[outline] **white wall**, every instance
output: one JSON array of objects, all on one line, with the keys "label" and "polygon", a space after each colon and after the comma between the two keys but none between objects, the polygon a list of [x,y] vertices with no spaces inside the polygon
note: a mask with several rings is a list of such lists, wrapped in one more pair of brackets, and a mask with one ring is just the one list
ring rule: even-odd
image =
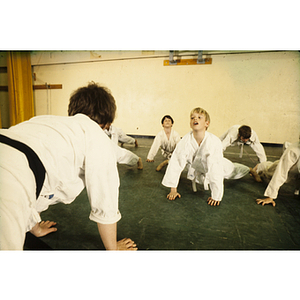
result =
[{"label": "white wall", "polygon": [[[287,140],[294,141],[299,138],[300,126],[300,57],[299,52],[274,52],[243,54],[212,55],[212,65],[163,66],[163,61],[168,58],[168,51],[105,51],[59,52],[32,52],[33,71],[38,79],[33,84],[63,84],[63,90],[35,90],[36,115],[47,114],[67,115],[67,107],[70,94],[77,88],[86,84],[90,81],[94,81],[104,85],[110,89],[116,100],[118,109],[115,124],[129,134],[146,135],[155,135],[161,128],[160,121],[163,115],[170,114],[175,120],[174,127],[182,136],[189,131],[189,114],[192,109],[198,106],[202,107],[209,112],[211,119],[210,131],[218,136],[234,124],[249,125],[257,132],[261,142],[282,143]],[[50,106],[47,112],[47,100]]]}]

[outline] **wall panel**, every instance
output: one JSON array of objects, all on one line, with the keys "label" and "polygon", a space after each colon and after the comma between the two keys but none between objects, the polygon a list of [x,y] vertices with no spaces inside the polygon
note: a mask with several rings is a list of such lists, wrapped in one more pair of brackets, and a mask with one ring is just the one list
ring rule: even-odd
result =
[{"label": "wall panel", "polygon": [[42,52],[33,53],[33,70],[36,74],[36,83],[63,84],[63,90],[35,91],[36,115],[47,113],[47,101],[50,102],[51,114],[67,115],[67,107],[70,94],[78,87],[85,85],[90,81],[94,81],[104,85],[110,89],[116,100],[118,109],[115,125],[121,128],[128,134],[147,135],[155,135],[161,129],[160,120],[164,114],[171,114],[175,121],[174,127],[182,136],[189,131],[189,113],[195,106],[200,106],[206,109],[211,117],[210,131],[218,136],[234,124],[245,124],[251,126],[258,134],[261,142],[282,143],[286,140],[291,141],[298,139],[300,126],[300,93],[299,78],[300,71],[299,52],[274,52],[243,54],[213,55],[212,65],[168,66],[163,66],[163,60],[168,58],[168,52],[157,51],[149,52],[138,51],[128,52],[98,51],[97,55],[102,57],[95,62],[96,53],[85,52],[71,53],[68,60],[68,53],[53,53],[51,62],[50,53]]}]

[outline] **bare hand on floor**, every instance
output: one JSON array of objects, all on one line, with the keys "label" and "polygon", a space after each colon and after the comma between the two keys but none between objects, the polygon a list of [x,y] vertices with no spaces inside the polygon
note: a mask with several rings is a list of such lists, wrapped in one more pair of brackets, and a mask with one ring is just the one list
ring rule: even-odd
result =
[{"label": "bare hand on floor", "polygon": [[275,199],[270,198],[266,198],[264,199],[258,199],[256,200],[257,204],[262,204],[263,207],[265,204],[272,204],[274,208],[276,204],[274,200]]},{"label": "bare hand on floor", "polygon": [[138,249],[136,246],[136,244],[129,238],[125,238],[117,242],[117,243],[118,250],[134,250],[134,251]]},{"label": "bare hand on floor", "polygon": [[168,199],[171,200],[175,200],[176,196],[177,197],[181,198],[181,195],[177,192],[173,192],[171,191],[167,196]]},{"label": "bare hand on floor", "polygon": [[58,231],[57,230],[57,228],[51,226],[55,226],[56,224],[56,222],[50,221],[41,221],[41,222],[36,224],[30,231],[31,233],[37,237],[41,237],[46,235],[52,232]]}]

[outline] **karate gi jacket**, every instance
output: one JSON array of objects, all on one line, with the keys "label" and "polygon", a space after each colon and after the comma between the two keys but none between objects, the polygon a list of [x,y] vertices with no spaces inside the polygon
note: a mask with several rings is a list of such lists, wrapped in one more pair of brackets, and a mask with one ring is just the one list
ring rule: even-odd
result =
[{"label": "karate gi jacket", "polygon": [[[242,157],[243,145],[244,143],[239,140],[238,137],[238,129],[242,126],[240,125],[234,125],[222,135],[221,134],[220,139],[222,142],[223,151],[225,151],[228,146],[233,146],[238,145],[242,147],[241,149],[241,153],[240,157]],[[249,140],[245,143],[250,146],[255,152],[260,162],[264,162],[267,160],[264,148],[260,142],[258,137],[255,131],[251,129],[251,135]]]},{"label": "karate gi jacket", "polygon": [[[188,173],[187,178],[203,184],[205,189],[207,189],[209,185],[211,192],[211,196],[214,200],[221,201],[223,196],[224,189],[223,184],[225,173],[231,174],[233,170],[233,166],[231,162],[223,158],[222,144],[219,138],[206,130],[204,139],[199,146],[194,137],[192,131],[183,137],[177,145],[172,155],[162,182],[165,187],[176,188],[178,185],[181,173],[187,165],[188,169]],[[230,170],[226,170],[228,166]]]},{"label": "karate gi jacket", "polygon": [[[49,201],[47,205],[59,202],[67,204],[71,203],[80,193],[86,187],[89,200],[91,206],[90,219],[96,222],[104,224],[111,224],[120,220],[121,216],[118,208],[119,186],[119,177],[117,167],[117,161],[116,152],[111,141],[99,125],[84,114],[78,114],[72,117],[54,116],[38,116],[7,129],[1,130],[1,133],[11,138],[24,143],[34,150],[42,162],[46,170],[46,177],[40,196],[54,195],[54,197],[44,201]],[[39,200],[33,199],[29,199],[33,207],[38,206]],[[24,185],[29,178],[24,178]],[[45,207],[45,202],[41,207]]]},{"label": "karate gi jacket", "polygon": [[148,154],[147,159],[152,160],[153,160],[157,153],[159,149],[160,148],[161,148],[161,152],[164,157],[168,159],[170,159],[171,156],[176,146],[180,140],[181,139],[179,133],[172,129],[171,128],[171,133],[169,139],[168,138],[164,130],[160,131],[155,137],[151,147]]}]

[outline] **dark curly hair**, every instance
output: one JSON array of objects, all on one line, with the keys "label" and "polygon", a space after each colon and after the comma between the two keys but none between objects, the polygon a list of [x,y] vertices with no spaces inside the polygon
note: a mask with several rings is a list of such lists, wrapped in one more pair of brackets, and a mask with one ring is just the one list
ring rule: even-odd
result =
[{"label": "dark curly hair", "polygon": [[110,90],[95,83],[93,81],[87,85],[89,86],[79,88],[71,94],[68,110],[68,115],[72,116],[79,113],[84,114],[88,116],[93,120],[100,125],[105,125],[109,123],[112,123],[115,117],[116,109],[116,105],[114,97],[111,94]]},{"label": "dark curly hair", "polygon": [[174,124],[174,122],[173,118],[169,115],[166,115],[162,118],[161,123],[162,125],[164,121],[166,118],[167,118],[171,120],[172,124]]},{"label": "dark curly hair", "polygon": [[251,136],[251,128],[249,126],[245,125],[244,125],[240,127],[238,131],[239,132],[239,136],[244,138],[245,139],[249,139]]}]

